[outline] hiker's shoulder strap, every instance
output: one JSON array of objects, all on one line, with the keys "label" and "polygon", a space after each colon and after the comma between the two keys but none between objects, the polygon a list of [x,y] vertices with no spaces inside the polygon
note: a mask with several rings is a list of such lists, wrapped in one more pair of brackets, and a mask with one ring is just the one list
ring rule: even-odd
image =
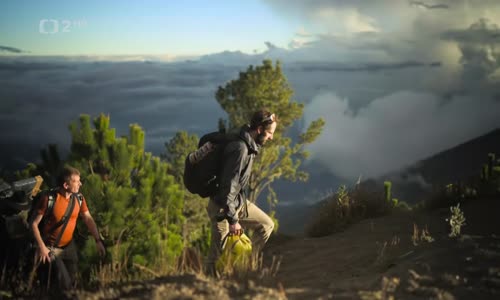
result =
[{"label": "hiker's shoulder strap", "polygon": [[57,198],[57,189],[50,189],[47,193],[48,200],[47,201],[47,206],[46,215],[47,215],[52,212],[55,202]]},{"label": "hiker's shoulder strap", "polygon": [[205,144],[206,142],[210,142],[216,144],[218,144],[224,141],[225,137],[225,133],[217,132],[212,132],[207,134],[206,134],[201,137],[198,144],[198,148],[199,148]]},{"label": "hiker's shoulder strap", "polygon": [[78,200],[79,206],[81,209],[81,206],[84,200],[83,194],[81,193],[77,193],[76,196],[77,201]]},{"label": "hiker's shoulder strap", "polygon": [[67,226],[69,222],[70,216],[71,215],[75,205],[75,198],[79,199],[78,198],[78,197],[71,196],[70,198],[70,202],[61,220],[55,224],[53,226],[49,231],[50,232],[54,231],[56,228],[62,225],[61,231],[59,233],[52,246],[58,246],[58,245]]},{"label": "hiker's shoulder strap", "polygon": [[[52,214],[55,203],[58,196],[58,192],[57,189],[52,189],[47,192],[48,201],[47,203],[47,207],[45,215],[47,216],[51,214]],[[77,198],[79,205],[79,207],[80,209],[84,199],[84,198],[82,194],[81,193],[77,193],[76,196],[76,200]]]}]

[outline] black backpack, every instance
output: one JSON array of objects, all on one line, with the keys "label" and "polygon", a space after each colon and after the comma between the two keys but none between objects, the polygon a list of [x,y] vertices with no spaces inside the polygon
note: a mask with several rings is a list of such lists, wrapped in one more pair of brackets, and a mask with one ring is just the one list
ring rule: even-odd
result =
[{"label": "black backpack", "polygon": [[198,149],[188,154],[185,160],[185,165],[183,177],[184,184],[188,191],[194,194],[198,194],[202,197],[210,197],[215,195],[219,186],[219,179],[225,146],[230,142],[238,139],[237,135],[218,132],[212,132],[201,137],[198,145]]}]

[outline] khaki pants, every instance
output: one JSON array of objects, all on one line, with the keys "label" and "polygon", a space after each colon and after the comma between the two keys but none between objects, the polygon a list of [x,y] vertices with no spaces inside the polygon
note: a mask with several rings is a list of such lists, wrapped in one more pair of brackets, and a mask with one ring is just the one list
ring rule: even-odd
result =
[{"label": "khaki pants", "polygon": [[[240,219],[239,222],[244,230],[253,230],[252,241],[252,250],[254,255],[258,255],[269,238],[274,228],[274,223],[270,217],[254,204],[248,201],[247,200],[248,213],[248,217]],[[217,215],[219,215],[223,209],[214,202],[213,199],[209,199],[207,209],[208,215],[211,222],[211,244],[206,264],[207,266],[207,271],[212,272],[215,270],[215,264],[221,253],[223,240],[229,231],[229,224],[227,220],[217,221]],[[242,215],[241,209],[237,214]]]}]

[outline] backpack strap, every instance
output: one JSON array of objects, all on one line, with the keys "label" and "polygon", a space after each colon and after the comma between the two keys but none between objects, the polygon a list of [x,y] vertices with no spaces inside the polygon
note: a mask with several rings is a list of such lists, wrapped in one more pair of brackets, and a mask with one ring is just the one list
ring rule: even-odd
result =
[{"label": "backpack strap", "polygon": [[[49,190],[41,192],[44,193],[48,198],[47,203],[47,207],[41,221],[39,225],[39,229],[40,228],[44,227],[46,222],[47,222],[49,216],[52,214],[54,205],[57,198],[57,189],[51,189]],[[31,217],[29,221],[30,225],[31,223],[34,219],[37,213],[33,212]]]},{"label": "backpack strap", "polygon": [[80,209],[83,202],[83,198],[84,199],[82,194],[81,193],[77,193],[76,196],[77,199],[79,204],[79,207]]},{"label": "backpack strap", "polygon": [[63,226],[55,241],[50,245],[58,247],[57,246],[59,243],[66,228],[68,223],[69,223],[70,216],[73,211],[75,204],[75,198],[78,198],[78,196],[74,194],[72,194],[70,198],[71,198],[71,202],[68,206],[61,220],[52,226],[52,227],[48,232],[50,233],[56,229],[58,227],[62,225]]},{"label": "backpack strap", "polygon": [[[44,215],[44,219],[46,219],[45,217],[50,215],[52,214],[54,205],[57,198],[57,189],[52,189],[48,191],[48,201],[47,208]],[[76,194],[74,194],[70,197],[73,197],[73,195],[76,195],[79,205],[80,209],[83,202],[83,195],[80,193]]]},{"label": "backpack strap", "polygon": [[56,189],[52,189],[48,191],[48,199],[47,208],[45,212],[44,217],[49,215],[52,214],[53,209],[55,201],[57,198],[57,191]]},{"label": "backpack strap", "polygon": [[[62,225],[64,226],[60,234],[62,237],[62,234],[65,229],[66,225],[69,221],[69,217],[73,211],[74,205],[73,199],[72,202],[68,207],[62,219],[60,220],[51,227],[44,236],[48,236],[59,227]],[[44,215],[44,221],[46,222],[48,218],[46,217],[52,214],[54,205],[57,198],[57,189],[53,189],[48,192],[48,205],[46,211]],[[77,198],[79,205],[79,209],[80,209],[84,199],[82,193],[72,194],[71,199]],[[56,245],[60,242],[60,238],[53,244]],[[71,204],[72,206],[70,210]]]}]

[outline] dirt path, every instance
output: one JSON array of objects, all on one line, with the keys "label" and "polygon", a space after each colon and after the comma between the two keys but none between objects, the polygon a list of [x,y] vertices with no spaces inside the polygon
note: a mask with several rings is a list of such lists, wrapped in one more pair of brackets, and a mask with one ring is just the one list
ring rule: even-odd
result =
[{"label": "dirt path", "polygon": [[[382,290],[399,298],[410,299],[440,298],[445,299],[500,299],[500,199],[489,199],[463,205],[463,210],[468,223],[463,229],[464,236],[459,240],[448,238],[450,227],[445,220],[450,214],[449,208],[429,213],[397,215],[363,221],[350,227],[346,231],[322,238],[299,238],[277,245],[272,243],[268,253],[282,257],[282,263],[276,278],[283,284],[288,299],[312,299],[316,298],[353,299],[376,299],[382,296]],[[419,229],[427,228],[434,242],[421,241],[415,246],[412,240],[415,223]],[[388,279],[382,284],[384,276]]]},{"label": "dirt path", "polygon": [[[467,224],[460,239],[449,238],[450,227],[445,219],[451,215],[449,209],[436,210],[430,213],[401,214],[363,221],[340,233],[321,238],[292,238],[274,237],[267,246],[267,257],[283,257],[276,277],[265,282],[257,280],[216,280],[203,276],[190,274],[160,278],[153,280],[126,284],[96,292],[83,291],[73,294],[69,298],[92,299],[375,299],[427,299],[500,299],[500,199],[485,199],[480,201],[468,202],[462,206]],[[420,231],[427,228],[433,242],[422,240],[420,234],[416,246],[413,241],[414,223]]]}]

